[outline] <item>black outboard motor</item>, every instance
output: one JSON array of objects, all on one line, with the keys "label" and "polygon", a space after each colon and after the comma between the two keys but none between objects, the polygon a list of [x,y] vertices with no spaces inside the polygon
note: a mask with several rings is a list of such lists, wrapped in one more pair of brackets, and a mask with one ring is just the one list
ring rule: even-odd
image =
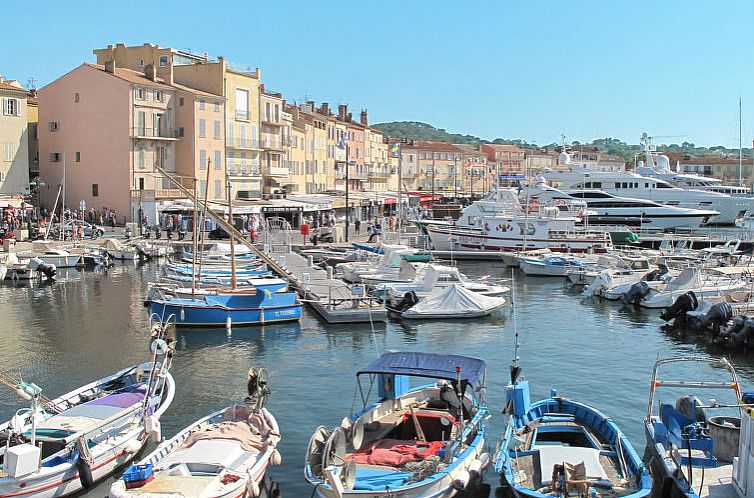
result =
[{"label": "black outboard motor", "polygon": [[172,240],[173,233],[173,229],[171,228],[167,228],[166,233],[167,231],[167,238],[168,240]]},{"label": "black outboard motor", "polygon": [[651,289],[648,284],[644,281],[640,281],[632,285],[628,291],[624,293],[622,297],[624,304],[629,304],[638,305],[649,293]]},{"label": "black outboard motor", "polygon": [[155,227],[155,239],[160,239],[161,237],[161,230],[158,224]]},{"label": "black outboard motor", "polygon": [[187,233],[186,229],[182,226],[178,228],[178,240],[183,240],[185,237]]},{"label": "black outboard motor", "polygon": [[659,263],[658,268],[648,273],[642,277],[642,281],[659,281],[664,275],[668,274],[668,267],[664,265]]},{"label": "black outboard motor", "polygon": [[39,275],[44,275],[45,279],[52,281],[56,275],[56,266],[53,264],[44,263],[40,258],[36,257],[30,259],[29,267]]},{"label": "black outboard motor", "polygon": [[396,311],[401,312],[406,311],[417,303],[418,303],[419,299],[414,291],[410,291],[405,293],[402,299],[395,308]]},{"label": "black outboard motor", "polygon": [[738,349],[743,348],[748,349],[754,346],[754,319],[743,316],[736,316],[733,320],[730,326],[716,337],[712,336],[715,343],[729,347]]},{"label": "black outboard motor", "polygon": [[697,309],[698,305],[697,297],[693,291],[689,291],[678,297],[672,306],[668,308],[665,308],[660,316],[663,320],[668,321],[681,316],[685,316],[686,313]]},{"label": "black outboard motor", "polygon": [[697,317],[693,320],[689,320],[689,325],[696,330],[705,330],[710,327],[713,327],[714,334],[712,335],[716,336],[722,326],[726,325],[733,315],[732,307],[726,302],[721,302],[712,305],[706,315],[699,317]]}]

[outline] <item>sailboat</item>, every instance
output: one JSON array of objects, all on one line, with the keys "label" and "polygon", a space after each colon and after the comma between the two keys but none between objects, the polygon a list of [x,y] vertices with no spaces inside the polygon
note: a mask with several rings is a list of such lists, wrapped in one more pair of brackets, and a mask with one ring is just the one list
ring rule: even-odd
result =
[{"label": "sailboat", "polygon": [[[230,288],[219,288],[212,293],[192,293],[191,297],[181,297],[173,295],[150,295],[145,302],[151,313],[161,316],[175,315],[177,327],[232,327],[232,325],[251,325],[298,320],[302,312],[302,305],[296,293],[276,283],[238,288],[234,237],[230,236]],[[186,269],[192,278],[192,292],[196,289],[195,279],[208,272],[204,270],[196,271],[195,265],[187,265]],[[232,202],[230,184],[228,184],[229,217],[232,221]],[[210,270],[209,274],[217,276],[219,270]],[[227,275],[226,270],[220,270],[221,275]],[[244,273],[246,277],[257,275]]]}]

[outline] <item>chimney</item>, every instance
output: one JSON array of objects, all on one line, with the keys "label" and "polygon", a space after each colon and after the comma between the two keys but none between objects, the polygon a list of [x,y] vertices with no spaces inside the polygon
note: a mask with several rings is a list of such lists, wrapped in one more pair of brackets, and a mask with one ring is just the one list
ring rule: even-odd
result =
[{"label": "chimney", "polygon": [[150,63],[150,64],[146,65],[144,70],[145,76],[149,79],[153,81],[156,81],[156,73],[154,64]]},{"label": "chimney", "polygon": [[346,121],[347,120],[347,116],[348,108],[347,104],[340,104],[338,107],[338,119],[342,121]]},{"label": "chimney", "polygon": [[368,114],[366,109],[363,109],[360,114],[360,123],[365,126],[368,126]]},{"label": "chimney", "polygon": [[321,105],[320,109],[320,113],[326,116],[330,116],[330,114],[329,103],[325,102],[324,101]]},{"label": "chimney", "polygon": [[264,93],[265,91],[265,85],[266,84],[262,83],[260,85],[260,93]]},{"label": "chimney", "polygon": [[300,110],[298,106],[292,106],[292,109],[291,107],[290,112],[294,121],[300,119]]},{"label": "chimney", "polygon": [[174,72],[173,65],[170,63],[165,66],[158,68],[157,73],[164,81],[167,84],[172,86],[174,83]]},{"label": "chimney", "polygon": [[105,61],[104,67],[105,71],[109,73],[114,73],[115,67],[115,60]]},{"label": "chimney", "polygon": [[347,115],[347,121],[349,122],[353,122],[352,115],[353,114],[349,112]]},{"label": "chimney", "polygon": [[5,81],[3,76],[0,73],[0,83],[3,83]]}]

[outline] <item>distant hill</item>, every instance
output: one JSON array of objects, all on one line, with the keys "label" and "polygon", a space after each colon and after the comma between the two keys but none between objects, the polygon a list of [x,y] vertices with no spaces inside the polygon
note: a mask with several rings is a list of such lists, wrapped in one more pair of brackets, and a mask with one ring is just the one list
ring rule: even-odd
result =
[{"label": "distant hill", "polygon": [[[554,143],[541,146],[518,139],[509,139],[497,138],[491,141],[482,139],[475,136],[449,132],[443,129],[437,128],[427,123],[411,121],[402,121],[376,124],[372,126],[394,138],[400,137],[418,140],[441,141],[451,143],[477,145],[482,143],[515,144],[524,148],[538,149],[540,148],[559,149],[560,145]],[[572,149],[579,146],[594,147],[605,153],[622,157],[628,165],[633,165],[635,155],[640,152],[640,146],[626,143],[614,138],[595,139],[590,143],[573,142],[567,145]],[[658,151],[685,154],[704,157],[715,156],[720,157],[738,157],[738,149],[729,149],[722,146],[706,147],[697,147],[694,143],[684,142],[680,144],[656,144]],[[743,156],[752,157],[752,148],[743,148]]]}]

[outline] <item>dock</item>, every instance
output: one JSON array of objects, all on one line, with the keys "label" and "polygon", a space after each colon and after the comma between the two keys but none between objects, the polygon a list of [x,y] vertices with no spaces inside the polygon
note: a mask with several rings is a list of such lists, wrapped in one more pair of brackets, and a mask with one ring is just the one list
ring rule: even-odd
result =
[{"label": "dock", "polygon": [[331,271],[324,270],[310,264],[310,260],[297,253],[291,251],[287,252],[273,252],[266,255],[277,263],[270,268],[281,276],[288,279],[290,287],[297,291],[303,302],[308,303],[327,323],[359,323],[382,322],[387,321],[387,310],[373,298],[368,296],[364,287],[356,285],[351,286],[341,280],[333,278]]}]

